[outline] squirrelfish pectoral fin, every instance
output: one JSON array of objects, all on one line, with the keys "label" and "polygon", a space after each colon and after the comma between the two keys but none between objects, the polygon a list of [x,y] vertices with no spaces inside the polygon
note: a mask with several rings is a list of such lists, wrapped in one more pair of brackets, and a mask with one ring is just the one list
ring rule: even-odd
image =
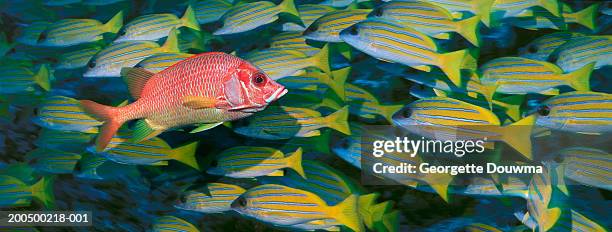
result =
[{"label": "squirrelfish pectoral fin", "polygon": [[184,106],[193,109],[214,108],[218,101],[217,99],[210,98],[202,96],[184,96],[182,100],[183,107]]},{"label": "squirrelfish pectoral fin", "polygon": [[164,131],[163,130],[157,129],[152,128],[146,120],[147,119],[141,119],[136,122],[131,140],[133,142],[138,142],[142,141],[147,140],[160,134]]}]

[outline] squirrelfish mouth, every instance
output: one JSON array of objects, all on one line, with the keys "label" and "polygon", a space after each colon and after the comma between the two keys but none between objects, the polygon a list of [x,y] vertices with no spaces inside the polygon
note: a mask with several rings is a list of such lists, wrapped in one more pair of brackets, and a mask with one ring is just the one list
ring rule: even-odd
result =
[{"label": "squirrelfish mouth", "polygon": [[266,103],[269,103],[281,97],[287,93],[289,91],[286,88],[282,87],[278,89],[277,89],[271,96],[266,99],[265,100]]}]

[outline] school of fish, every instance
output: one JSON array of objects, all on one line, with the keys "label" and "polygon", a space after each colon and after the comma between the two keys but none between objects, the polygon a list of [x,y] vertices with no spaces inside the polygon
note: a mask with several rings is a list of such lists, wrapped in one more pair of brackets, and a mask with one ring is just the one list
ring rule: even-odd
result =
[{"label": "school of fish", "polygon": [[[7,0],[0,3],[0,155],[0,210],[38,210],[93,211],[93,229],[104,231],[316,231],[609,231],[612,226],[609,216],[612,185],[612,73],[612,4],[602,1],[529,0],[151,0]],[[389,151],[381,158],[370,157],[373,141],[394,139],[371,131],[381,127],[400,129],[414,137],[457,141],[487,137],[486,161],[541,165],[545,171],[529,175],[486,175],[463,178],[447,174],[382,174],[375,177],[393,181],[393,187],[363,182],[362,175],[373,161],[393,166],[429,162],[427,155],[411,157]],[[15,228],[0,226],[0,230],[44,231],[43,227]],[[548,140],[553,148],[540,148],[537,141]]]}]

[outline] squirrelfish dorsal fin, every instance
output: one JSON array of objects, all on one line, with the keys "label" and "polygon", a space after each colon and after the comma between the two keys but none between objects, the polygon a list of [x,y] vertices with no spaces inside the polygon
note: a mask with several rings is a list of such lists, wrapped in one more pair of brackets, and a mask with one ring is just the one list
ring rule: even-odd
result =
[{"label": "squirrelfish dorsal fin", "polygon": [[127,85],[130,93],[134,99],[138,99],[140,96],[144,87],[147,82],[154,74],[154,73],[148,71],[142,68],[123,68],[121,71],[121,75],[124,81]]}]

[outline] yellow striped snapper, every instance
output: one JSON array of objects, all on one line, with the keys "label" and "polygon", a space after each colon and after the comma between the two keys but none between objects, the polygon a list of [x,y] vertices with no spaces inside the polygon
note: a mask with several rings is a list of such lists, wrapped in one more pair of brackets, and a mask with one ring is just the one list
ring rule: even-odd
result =
[{"label": "yellow striped snapper", "polygon": [[299,13],[303,26],[292,22],[288,22],[283,25],[283,31],[289,31],[302,32],[312,24],[315,20],[324,15],[330,12],[335,11],[334,7],[316,4],[304,4],[296,6]]},{"label": "yellow striped snapper", "polygon": [[443,8],[430,3],[417,1],[411,2],[398,1],[387,3],[376,8],[367,17],[371,18],[395,21],[404,26],[410,27],[429,36],[439,39],[450,39],[450,32],[456,32],[466,39],[475,46],[479,46],[480,42],[478,36],[478,24],[480,20],[479,16],[472,17],[464,20],[454,21],[453,17],[450,12]]},{"label": "yellow striped snapper", "polygon": [[48,26],[46,30],[39,35],[37,44],[43,46],[64,47],[102,40],[104,33],[117,33],[123,25],[123,11],[120,11],[104,25],[100,21],[93,19],[65,19],[55,22]]},{"label": "yellow striped snapper", "polygon": [[342,40],[359,50],[381,60],[399,63],[422,71],[431,72],[431,65],[439,67],[455,85],[461,86],[460,69],[467,54],[467,50],[461,50],[448,53],[441,53],[433,40],[426,35],[411,28],[402,26],[398,24],[390,22],[377,20],[367,20],[356,24],[342,31],[340,36]]},{"label": "yellow striped snapper", "polygon": [[[345,84],[351,69],[350,67],[349,67],[338,70],[332,71],[332,76],[326,73],[320,72],[308,72],[305,74],[298,76],[293,76],[285,77],[279,80],[278,79],[278,83],[284,86],[288,89],[296,89],[308,91],[317,91],[321,89],[325,89],[329,88],[341,99],[345,99]],[[322,100],[328,99],[327,97]],[[285,101],[289,101],[285,99]]]},{"label": "yellow striped snapper", "polygon": [[495,0],[492,9],[493,12],[499,12],[503,13],[503,18],[511,17],[519,15],[525,11],[533,7],[541,7],[545,9],[553,15],[557,17],[561,16],[560,6],[559,5],[558,0]]},{"label": "yellow striped snapper", "polygon": [[525,222],[531,217],[535,222],[539,231],[547,231],[555,225],[561,214],[561,209],[557,207],[553,208],[549,208],[549,204],[552,197],[552,186],[551,179],[548,172],[546,172],[539,174],[534,174],[530,183],[527,201],[527,206],[528,214],[525,215],[521,221]]},{"label": "yellow striped snapper", "polygon": [[306,38],[299,32],[287,31],[289,32],[283,32],[276,35],[270,38],[270,47],[273,48],[292,49],[297,50],[304,53],[309,56],[317,54],[321,50],[306,43]]},{"label": "yellow striped snapper", "polygon": [[339,10],[328,13],[314,21],[303,33],[306,39],[327,42],[344,42],[340,37],[340,32],[354,24],[366,19],[368,13],[372,11],[371,9],[355,9],[351,10]]},{"label": "yellow striped snapper", "polygon": [[[108,159],[121,164],[138,165],[167,165],[169,160],[175,160],[193,168],[199,170],[198,164],[195,155],[198,143],[197,141],[177,148],[172,148],[164,141],[158,137],[154,137],[148,140],[137,142],[132,142],[133,136],[131,131],[121,131],[112,137],[109,144],[106,149],[101,152],[97,152]],[[89,152],[94,152],[94,147],[88,147]]]},{"label": "yellow striped snapper", "polygon": [[0,175],[0,207],[4,207],[8,208],[12,207],[29,206],[31,203],[32,199],[36,199],[49,209],[54,205],[53,182],[53,178],[51,177],[44,176],[34,184],[30,185],[15,177],[8,175]]},{"label": "yellow striped snapper", "polygon": [[153,224],[151,230],[153,232],[170,232],[174,231],[189,232],[200,232],[195,226],[188,222],[180,218],[173,216],[162,216],[154,219]]},{"label": "yellow striped snapper", "polygon": [[325,47],[320,50],[320,52],[310,57],[303,53],[297,51],[287,50],[280,51],[276,50],[266,50],[256,51],[244,57],[248,61],[266,73],[271,79],[276,80],[288,76],[295,75],[299,75],[304,72],[303,69],[310,67],[316,67],[327,73],[331,73],[329,63],[329,49]]},{"label": "yellow striped snapper", "polygon": [[247,190],[239,186],[230,184],[220,183],[208,183],[200,189],[193,190],[183,193],[184,194],[180,202],[174,207],[181,209],[195,211],[205,213],[218,213],[231,210],[231,203]]},{"label": "yellow striped snapper", "polygon": [[88,179],[104,179],[98,173],[98,168],[109,160],[104,157],[97,154],[88,153],[84,153],[81,158],[77,164],[75,168],[74,176],[81,178]]},{"label": "yellow striped snapper", "polygon": [[553,53],[557,48],[573,38],[581,36],[585,36],[583,34],[571,32],[555,32],[557,33],[548,34],[540,37],[532,41],[524,47],[519,49],[519,56],[535,60],[545,61],[548,59],[549,55]]},{"label": "yellow striped snapper", "polygon": [[460,139],[469,140],[487,138],[487,142],[498,141],[503,141],[530,160],[532,156],[531,139],[532,129],[535,119],[532,115],[507,126],[502,127],[499,118],[492,112],[484,108],[454,99],[445,97],[433,97],[435,98],[422,99],[414,102],[408,105],[393,116],[394,124],[416,134],[429,138],[454,141]]},{"label": "yellow striped snapper", "polygon": [[157,73],[189,57],[193,56],[193,54],[183,53],[159,53],[150,56],[144,59],[134,66],[138,68],[143,68],[153,73]]},{"label": "yellow striped snapper", "polygon": [[119,37],[115,39],[115,42],[138,40],[146,40],[155,41],[161,38],[167,37],[173,28],[187,27],[197,31],[201,31],[199,25],[195,17],[194,9],[188,5],[182,17],[180,18],[173,14],[168,13],[160,14],[153,14],[143,15],[135,18],[124,26],[118,33]]},{"label": "yellow striped snapper", "polygon": [[39,107],[37,117],[33,120],[36,124],[42,127],[55,130],[80,132],[89,133],[98,133],[98,126],[102,125],[102,122],[93,118],[84,112],[78,100],[71,98],[60,96],[54,96],[46,99]]},{"label": "yellow striped snapper", "polygon": [[305,108],[288,107],[280,106],[269,106],[263,113],[253,115],[245,120],[246,125],[240,125],[240,123],[235,123],[234,131],[239,134],[257,138],[274,140],[281,139],[288,139],[292,137],[311,137],[320,135],[320,129],[326,127],[331,128],[344,134],[350,135],[350,129],[347,121],[348,115],[348,107],[346,106],[339,110],[324,117],[317,111]]},{"label": "yellow striped snapper", "polygon": [[536,125],[545,127],[556,130],[568,131],[582,133],[606,133],[612,131],[612,94],[593,92],[568,92],[548,99],[540,104],[537,108],[537,118]]},{"label": "yellow striped snapper", "polygon": [[325,164],[317,161],[309,160],[305,160],[301,163],[304,169],[304,175],[301,176],[293,173],[289,173],[283,176],[278,176],[260,177],[256,179],[264,184],[276,184],[307,191],[317,195],[329,205],[333,205],[340,202],[350,195],[359,193],[355,183],[350,179],[340,172]]},{"label": "yellow striped snapper", "polygon": [[14,94],[32,92],[36,91],[37,89],[41,89],[47,91],[51,90],[51,85],[50,81],[52,74],[47,65],[43,64],[36,70],[32,67],[21,65],[0,65],[0,94]]},{"label": "yellow striped snapper", "polygon": [[57,69],[73,69],[85,67],[89,62],[92,58],[94,56],[101,50],[102,50],[102,46],[98,45],[91,45],[78,50],[61,53],[58,58],[59,61],[55,67]]},{"label": "yellow striped snapper", "polygon": [[285,154],[281,151],[273,148],[267,147],[238,146],[226,150],[217,155],[215,160],[213,161],[212,168],[207,169],[208,174],[225,176],[235,178],[248,178],[262,176],[283,176],[285,172],[283,169],[291,169],[305,178],[304,171],[302,167],[302,151],[300,147],[292,153]]},{"label": "yellow striped snapper", "polygon": [[222,16],[223,26],[213,33],[215,35],[221,35],[234,34],[248,31],[273,22],[277,20],[280,13],[286,13],[299,18],[299,14],[296,8],[293,0],[284,0],[278,5],[268,1],[259,1],[250,3],[240,4],[234,6]]},{"label": "yellow striped snapper", "polygon": [[26,161],[36,170],[40,172],[46,173],[61,174],[69,174],[73,172],[77,163],[81,158],[81,154],[63,151],[44,148],[38,148],[31,151],[25,156]]},{"label": "yellow striped snapper", "polygon": [[126,41],[110,44],[112,45],[106,47],[90,60],[91,61],[87,64],[88,70],[83,75],[83,77],[119,77],[121,68],[134,66],[141,61],[148,57],[158,53],[171,52],[180,52],[178,47],[176,29],[173,29],[162,47],[158,43],[151,41]]},{"label": "yellow striped snapper", "polygon": [[579,69],[590,63],[595,62],[595,70],[612,64],[612,56],[609,55],[612,53],[612,36],[584,36],[570,39],[569,41],[560,46],[548,57],[548,61],[556,64],[566,72],[574,71]]},{"label": "yellow striped snapper", "polygon": [[296,224],[304,223],[315,220],[329,219],[333,219],[355,231],[363,231],[363,226],[359,217],[357,207],[357,197],[354,195],[349,196],[341,202],[333,206],[328,205],[325,201],[313,193],[306,191],[285,186],[272,184],[265,184],[249,189],[231,204],[232,209],[242,214],[262,221],[281,226],[290,226]]},{"label": "yellow striped snapper", "polygon": [[33,46],[38,45],[38,40],[40,36],[40,34],[44,32],[52,23],[43,21],[37,21],[39,22],[34,22],[22,28],[20,34],[15,40],[20,43]]},{"label": "yellow striped snapper", "polygon": [[612,190],[612,180],[610,180],[612,163],[612,159],[609,152],[592,148],[582,147],[574,147],[570,148],[564,149],[556,153],[552,161],[561,169],[565,178],[568,178],[585,185],[592,186],[609,190]]},{"label": "yellow striped snapper", "polygon": [[496,91],[501,93],[512,94],[524,94],[531,93],[554,94],[559,92],[554,88],[565,85],[570,86],[579,91],[590,91],[590,77],[593,70],[594,64],[589,64],[579,69],[569,73],[564,73],[557,65],[544,61],[540,61],[519,57],[502,57],[491,60],[481,67],[480,67],[482,75],[480,81],[483,85],[497,86]]},{"label": "yellow striped snapper", "polygon": [[222,16],[233,7],[232,0],[199,0],[192,3],[194,10],[196,18],[199,24],[211,23],[221,19]]},{"label": "yellow striped snapper", "polygon": [[[464,12],[468,12],[479,17],[482,22],[488,27],[490,26],[491,15],[492,11],[492,7],[495,1],[496,0],[430,0],[426,2],[442,7],[451,12],[454,18],[463,18]],[[421,0],[398,0],[396,1],[416,2]],[[383,0],[388,1],[390,0]]]}]

